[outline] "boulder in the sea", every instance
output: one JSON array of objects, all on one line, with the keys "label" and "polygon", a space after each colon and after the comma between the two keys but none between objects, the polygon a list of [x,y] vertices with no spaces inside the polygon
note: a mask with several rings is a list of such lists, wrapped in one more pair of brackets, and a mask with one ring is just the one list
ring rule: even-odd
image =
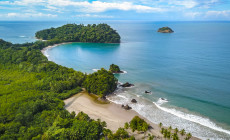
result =
[{"label": "boulder in the sea", "polygon": [[131,102],[133,103],[137,103],[136,99],[132,99]]},{"label": "boulder in the sea", "polygon": [[174,32],[171,28],[167,27],[163,27],[161,28],[160,29],[159,27],[158,32],[163,33],[173,33]]},{"label": "boulder in the sea", "polygon": [[131,84],[127,82],[126,83],[121,85],[123,87],[130,87],[135,85],[133,84]]},{"label": "boulder in the sea", "polygon": [[145,93],[151,93],[151,91],[145,91]]},{"label": "boulder in the sea", "polygon": [[128,110],[133,109],[128,105],[122,105],[122,108],[126,109],[124,110]]},{"label": "boulder in the sea", "polygon": [[162,100],[167,101],[167,99],[163,98],[159,98]]}]

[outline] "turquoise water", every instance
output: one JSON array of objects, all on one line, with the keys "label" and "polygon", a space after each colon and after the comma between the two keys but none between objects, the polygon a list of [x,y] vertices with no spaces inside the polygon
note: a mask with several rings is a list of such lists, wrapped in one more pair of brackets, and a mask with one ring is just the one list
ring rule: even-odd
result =
[{"label": "turquoise water", "polygon": [[[161,122],[167,126],[171,125],[190,132],[194,135],[204,139],[230,139],[230,55],[230,22],[151,22],[111,21],[105,21],[118,31],[122,39],[122,44],[104,44],[82,43],[73,43],[59,46],[45,51],[48,59],[64,66],[70,67],[84,72],[91,73],[103,67],[108,69],[109,65],[113,63],[119,65],[121,69],[128,73],[122,74],[116,74],[116,77],[123,83],[127,81],[135,84],[135,87],[124,89],[119,88],[116,92],[117,96],[113,96],[107,97],[112,101],[119,104],[129,103],[132,98],[136,98],[139,104],[129,104],[139,113],[151,121],[157,123]],[[10,24],[6,22],[0,22],[0,37],[12,42],[19,43],[30,41],[34,41],[34,35],[35,31],[53,26],[56,27],[66,23],[64,22],[54,22],[50,23],[46,22],[10,22]],[[164,34],[156,32],[158,27],[169,26],[175,31],[173,34]],[[151,90],[153,94],[145,94],[144,90]],[[159,99],[160,97],[167,98],[167,102]],[[96,23],[87,21],[83,23]],[[8,30],[14,30],[14,32],[8,32]],[[19,36],[27,36],[23,38]]]}]

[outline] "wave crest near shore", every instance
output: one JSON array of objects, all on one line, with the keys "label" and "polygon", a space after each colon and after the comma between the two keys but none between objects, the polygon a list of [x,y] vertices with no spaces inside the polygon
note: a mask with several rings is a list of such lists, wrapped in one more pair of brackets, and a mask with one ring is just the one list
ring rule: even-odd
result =
[{"label": "wave crest near shore", "polygon": [[181,118],[188,120],[192,122],[198,123],[199,124],[210,128],[214,130],[226,133],[230,135],[230,131],[229,131],[217,126],[216,124],[207,118],[203,118],[203,117],[191,114],[189,114],[179,111],[175,109],[170,109],[165,107],[159,106],[162,105],[154,102],[153,102],[158,108],[164,111],[174,115]]}]

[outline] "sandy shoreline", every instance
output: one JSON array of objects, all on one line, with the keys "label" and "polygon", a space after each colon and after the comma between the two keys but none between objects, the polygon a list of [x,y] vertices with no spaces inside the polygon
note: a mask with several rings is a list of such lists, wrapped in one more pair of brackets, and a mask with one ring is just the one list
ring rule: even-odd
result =
[{"label": "sandy shoreline", "polygon": [[47,50],[58,46],[61,45],[72,43],[73,42],[63,42],[65,43],[61,43],[52,45],[46,47],[41,50],[42,54],[46,56],[47,58],[47,55],[45,53]]},{"label": "sandy shoreline", "polygon": [[[105,104],[101,104],[95,101],[95,99],[90,96],[89,96],[87,92],[81,92],[65,100],[64,101],[65,105],[65,109],[66,109],[70,112],[74,111],[76,114],[82,111],[87,114],[88,114],[90,118],[95,119],[101,119],[101,120],[106,122],[107,124],[107,128],[108,128],[114,132],[120,127],[124,127],[125,122],[130,122],[131,120],[134,116],[138,116],[144,119],[149,123],[152,128],[147,131],[147,134],[149,133],[154,135],[158,137],[157,139],[163,139],[163,135],[160,133],[160,129],[161,129],[158,125],[151,122],[141,116],[136,112],[133,110],[125,110],[120,107],[122,106],[113,103]],[[132,135],[137,139],[142,139],[143,137],[147,138],[148,135],[134,133],[130,131],[128,132]],[[180,137],[180,139],[184,139],[186,137]],[[193,140],[198,139],[193,137]]]}]

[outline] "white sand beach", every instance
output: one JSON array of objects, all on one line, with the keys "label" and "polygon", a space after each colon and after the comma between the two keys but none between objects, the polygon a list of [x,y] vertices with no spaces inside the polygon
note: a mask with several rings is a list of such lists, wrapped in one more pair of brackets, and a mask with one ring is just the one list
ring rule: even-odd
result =
[{"label": "white sand beach", "polygon": [[[147,138],[149,132],[151,134],[159,138],[156,139],[163,139],[163,135],[160,132],[160,127],[156,124],[150,122],[146,119],[141,116],[136,112],[132,110],[126,110],[122,108],[120,107],[122,106],[113,103],[103,104],[96,102],[94,98],[90,96],[89,96],[87,92],[83,91],[83,92],[77,94],[68,99],[64,100],[65,104],[65,108],[70,112],[74,111],[76,114],[82,111],[87,114],[88,114],[90,118],[95,119],[101,119],[101,120],[106,122],[107,124],[107,128],[108,128],[114,132],[120,127],[124,127],[125,122],[130,122],[134,116],[138,116],[144,119],[149,123],[152,128],[148,130],[146,134],[139,134],[136,132],[134,133],[129,130],[129,133],[134,136],[137,139]],[[193,137],[192,139],[198,139]],[[180,137],[181,139],[185,137]]]}]

